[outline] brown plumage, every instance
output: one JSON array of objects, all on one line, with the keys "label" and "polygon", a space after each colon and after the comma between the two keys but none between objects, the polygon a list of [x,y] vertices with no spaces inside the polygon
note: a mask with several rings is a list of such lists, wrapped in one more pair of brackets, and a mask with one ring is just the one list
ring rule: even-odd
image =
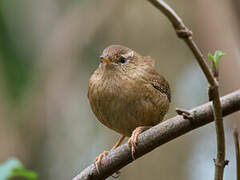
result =
[{"label": "brown plumage", "polygon": [[100,122],[124,136],[130,136],[137,127],[144,127],[136,129],[133,139],[133,135],[129,142],[133,146],[132,150],[135,151],[136,143],[138,134],[139,134],[148,127],[153,126],[162,121],[164,116],[168,110],[171,97],[169,85],[167,81],[160,75],[156,72],[154,62],[149,56],[145,57],[124,46],[116,45],[112,45],[103,50],[101,57],[102,61],[96,71],[94,72],[89,81],[88,92],[88,96],[91,107],[94,113]]}]

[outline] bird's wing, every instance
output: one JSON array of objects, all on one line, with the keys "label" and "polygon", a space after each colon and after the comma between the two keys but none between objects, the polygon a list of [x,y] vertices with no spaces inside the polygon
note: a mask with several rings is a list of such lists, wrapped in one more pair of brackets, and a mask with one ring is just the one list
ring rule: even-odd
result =
[{"label": "bird's wing", "polygon": [[167,81],[160,75],[154,70],[151,73],[150,71],[151,76],[150,77],[150,82],[154,88],[161,92],[162,93],[166,95],[170,103],[171,101],[171,94],[169,85]]}]

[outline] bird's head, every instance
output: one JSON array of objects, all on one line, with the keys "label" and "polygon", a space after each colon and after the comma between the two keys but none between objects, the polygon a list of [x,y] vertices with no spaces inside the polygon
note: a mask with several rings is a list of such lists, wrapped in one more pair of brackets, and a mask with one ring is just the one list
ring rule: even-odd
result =
[{"label": "bird's head", "polygon": [[100,55],[100,59],[104,67],[106,67],[106,69],[111,69],[118,70],[116,69],[123,70],[132,69],[137,66],[140,55],[128,48],[120,45],[111,45],[104,49],[104,50],[101,56]]}]

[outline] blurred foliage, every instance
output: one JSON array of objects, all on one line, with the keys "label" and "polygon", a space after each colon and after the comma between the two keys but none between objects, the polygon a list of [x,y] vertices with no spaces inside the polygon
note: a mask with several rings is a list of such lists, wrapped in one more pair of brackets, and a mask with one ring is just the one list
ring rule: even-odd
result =
[{"label": "blurred foliage", "polygon": [[14,177],[23,177],[29,180],[33,180],[37,179],[37,174],[35,172],[28,170],[26,170],[21,162],[16,158],[12,157],[13,158],[9,158],[7,161],[0,164],[0,180],[6,180],[10,179]]},{"label": "blurred foliage", "polygon": [[[0,56],[1,54],[0,62],[2,66],[3,64],[3,71],[7,90],[9,97],[13,100],[19,100],[17,99],[21,97],[22,91],[23,93],[29,81],[30,77],[30,71],[33,60],[32,62],[30,55],[32,53],[26,54],[24,54],[22,50],[16,47],[16,39],[12,38],[6,22],[3,15],[3,10],[4,9],[0,8],[0,33],[1,34],[0,39]],[[0,7],[2,2],[0,2]]]}]

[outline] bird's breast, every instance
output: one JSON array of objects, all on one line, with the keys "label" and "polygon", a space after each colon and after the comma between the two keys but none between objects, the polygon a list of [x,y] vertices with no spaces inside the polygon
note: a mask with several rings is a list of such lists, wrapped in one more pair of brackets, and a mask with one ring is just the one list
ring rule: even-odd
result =
[{"label": "bird's breast", "polygon": [[[152,92],[147,90],[142,79],[135,80],[133,81],[127,77],[119,77],[115,76],[109,77],[97,76],[93,75],[90,79],[89,84],[89,90],[88,95],[91,107],[98,120],[108,127],[126,136],[130,136],[132,132],[136,127],[141,126],[150,126],[154,125],[160,121],[163,117],[165,113],[161,113],[160,109],[167,105],[164,101],[155,101]],[[142,90],[145,89],[145,91]]]}]

